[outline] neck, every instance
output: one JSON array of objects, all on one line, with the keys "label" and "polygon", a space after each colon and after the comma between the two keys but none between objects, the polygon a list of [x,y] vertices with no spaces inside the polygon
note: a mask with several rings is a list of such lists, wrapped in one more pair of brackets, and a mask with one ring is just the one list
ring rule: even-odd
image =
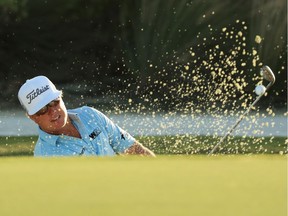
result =
[{"label": "neck", "polygon": [[70,118],[68,118],[67,124],[66,124],[61,133],[62,134],[68,136],[79,138],[81,138],[81,136],[78,130],[77,129],[72,123]]}]

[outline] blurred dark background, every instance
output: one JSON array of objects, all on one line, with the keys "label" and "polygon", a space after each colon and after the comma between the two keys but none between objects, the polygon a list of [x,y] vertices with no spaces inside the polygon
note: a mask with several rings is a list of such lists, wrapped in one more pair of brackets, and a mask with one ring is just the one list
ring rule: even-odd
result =
[{"label": "blurred dark background", "polygon": [[[225,74],[240,83],[242,78],[246,83],[233,94],[234,100],[252,101],[250,95],[259,79],[259,69],[262,64],[269,65],[274,72],[277,80],[271,91],[260,103],[283,109],[287,106],[287,0],[237,0],[189,0],[73,0],[0,0],[0,109],[20,108],[17,96],[18,89],[24,81],[38,75],[46,75],[55,83],[58,88],[63,89],[69,107],[86,104],[125,109],[132,105],[139,110],[175,110],[189,107],[190,112],[194,106],[202,107],[216,105],[220,100],[214,103],[210,100],[205,104],[206,98],[210,91],[208,87],[217,83],[226,82],[223,77],[211,76],[211,71],[222,68]],[[228,95],[232,88],[221,92]],[[202,92],[200,84],[204,86]],[[261,37],[261,42],[256,39]],[[241,95],[247,95],[246,99]]]}]

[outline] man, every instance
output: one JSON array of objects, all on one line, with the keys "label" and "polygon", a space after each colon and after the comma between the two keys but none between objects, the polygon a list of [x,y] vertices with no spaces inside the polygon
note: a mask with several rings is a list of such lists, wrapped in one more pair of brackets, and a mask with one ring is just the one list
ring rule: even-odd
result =
[{"label": "man", "polygon": [[39,127],[39,137],[34,150],[34,156],[66,156],[87,155],[112,156],[116,154],[131,154],[155,156],[153,152],[139,143],[128,133],[115,124],[101,112],[93,108],[85,106],[75,109],[67,110],[62,99],[62,91],[57,90],[54,84],[46,76],[38,76],[26,81],[21,87],[18,93],[19,101],[26,111],[29,118],[35,122]]}]

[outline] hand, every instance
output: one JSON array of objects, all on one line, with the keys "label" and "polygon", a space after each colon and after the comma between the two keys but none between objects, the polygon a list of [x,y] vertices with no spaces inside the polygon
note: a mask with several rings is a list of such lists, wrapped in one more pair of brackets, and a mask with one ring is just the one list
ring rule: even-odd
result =
[{"label": "hand", "polygon": [[138,155],[149,156],[156,157],[154,153],[149,149],[145,147],[141,144],[139,142],[135,141],[135,143],[130,147],[126,150],[125,150],[124,154],[134,155]]}]

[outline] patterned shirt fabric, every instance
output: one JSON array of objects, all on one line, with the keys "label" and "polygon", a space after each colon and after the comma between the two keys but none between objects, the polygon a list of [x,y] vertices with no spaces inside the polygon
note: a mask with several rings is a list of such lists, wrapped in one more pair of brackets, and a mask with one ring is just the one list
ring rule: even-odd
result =
[{"label": "patterned shirt fabric", "polygon": [[90,107],[85,106],[72,110],[68,110],[68,115],[74,125],[78,130],[82,138],[78,138],[62,135],[52,135],[45,132],[39,128],[39,137],[34,150],[34,156],[74,156],[81,155],[90,156],[94,155],[103,156],[112,156],[118,153],[122,153],[132,145],[136,140],[128,133],[112,122],[109,118],[99,111]]}]

